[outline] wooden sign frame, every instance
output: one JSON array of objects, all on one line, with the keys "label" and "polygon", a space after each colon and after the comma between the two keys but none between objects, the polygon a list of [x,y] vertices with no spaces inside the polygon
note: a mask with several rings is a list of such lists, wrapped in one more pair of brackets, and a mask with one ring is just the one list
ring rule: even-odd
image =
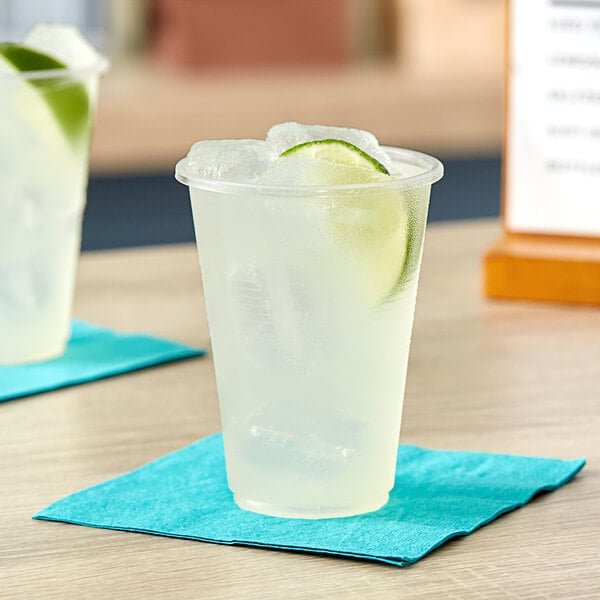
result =
[{"label": "wooden sign frame", "polygon": [[507,217],[507,209],[509,202],[507,187],[509,163],[507,159],[509,150],[511,106],[510,100],[511,72],[511,7],[513,0],[505,0],[505,39],[504,134],[502,164],[501,199],[501,219],[503,227],[503,238],[489,249],[484,259],[484,292],[488,297],[600,305],[600,237],[596,237],[517,232],[510,229]]}]

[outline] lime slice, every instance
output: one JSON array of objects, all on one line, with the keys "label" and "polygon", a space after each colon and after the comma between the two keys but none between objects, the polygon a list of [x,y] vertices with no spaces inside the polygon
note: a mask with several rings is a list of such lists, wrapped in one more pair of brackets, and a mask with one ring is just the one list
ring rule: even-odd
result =
[{"label": "lime slice", "polygon": [[364,270],[366,283],[365,290],[369,303],[380,304],[394,297],[406,279],[410,244],[410,224],[409,217],[397,189],[383,188],[361,190],[351,196],[341,197],[339,203],[329,210],[328,231],[338,244],[345,246],[353,255],[357,268]]},{"label": "lime slice", "polygon": [[332,139],[326,139],[302,143],[286,150],[281,155],[282,157],[294,155],[325,160],[346,166],[360,168],[372,171],[376,171],[388,175],[389,173],[385,166],[353,144],[342,140]]},{"label": "lime slice", "polygon": [[[391,299],[399,290],[407,278],[409,267],[415,261],[410,259],[411,237],[411,221],[400,191],[394,185],[352,190],[352,194],[339,191],[339,201],[335,201],[328,210],[327,227],[328,234],[338,243],[350,251],[357,268],[364,272],[365,289],[369,303],[376,305]],[[304,184],[365,184],[392,180],[386,168],[359,148],[345,141],[330,139],[304,143],[284,151],[279,160],[303,157],[307,164],[320,164],[318,181],[304,181]]]},{"label": "lime slice", "polygon": [[17,72],[39,71],[49,71],[49,79],[32,79],[27,82],[39,91],[66,137],[72,145],[77,145],[87,138],[89,110],[90,106],[88,93],[84,85],[66,78],[56,78],[51,76],[51,70],[63,69],[67,68],[65,64],[46,54],[31,49],[20,44],[2,43],[0,47],[0,57]]}]

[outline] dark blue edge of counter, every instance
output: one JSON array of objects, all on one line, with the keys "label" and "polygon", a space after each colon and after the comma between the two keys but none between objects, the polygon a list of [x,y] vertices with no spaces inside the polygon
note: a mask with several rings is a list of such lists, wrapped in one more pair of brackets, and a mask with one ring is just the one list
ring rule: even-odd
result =
[{"label": "dark blue edge of counter", "polygon": [[[191,242],[195,239],[187,188],[176,181],[171,173],[92,176],[89,183],[87,204],[84,221],[82,243],[83,250],[94,250]],[[434,222],[481,218],[498,216],[500,201],[500,158],[496,156],[473,157],[441,159],[445,165],[445,176],[434,188],[430,206],[429,221]]]}]

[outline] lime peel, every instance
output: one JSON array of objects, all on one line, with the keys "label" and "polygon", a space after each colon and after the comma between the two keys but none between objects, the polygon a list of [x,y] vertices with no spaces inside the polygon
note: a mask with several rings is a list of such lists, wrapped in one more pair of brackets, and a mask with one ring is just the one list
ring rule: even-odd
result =
[{"label": "lime peel", "polygon": [[387,175],[391,175],[385,166],[352,143],[336,139],[322,139],[301,143],[286,150],[280,155],[282,157],[294,155],[315,158],[354,167],[361,168],[371,171],[374,170]]},{"label": "lime peel", "polygon": [[28,83],[38,89],[70,143],[76,147],[84,137],[87,129],[90,106],[88,92],[83,84],[69,81],[68,78],[53,78],[51,72],[55,70],[64,70],[68,68],[65,64],[51,56],[20,44],[10,43],[1,43],[0,48],[0,54],[17,72],[48,71],[49,75],[47,79],[32,79]]},{"label": "lime peel", "polygon": [[[336,243],[344,245],[356,258],[361,267],[366,269],[368,281],[366,293],[370,303],[380,305],[392,299],[402,288],[408,279],[415,260],[415,246],[413,242],[415,221],[409,213],[398,188],[392,186],[384,189],[362,189],[351,195],[340,195],[339,201],[328,209],[327,232]],[[282,153],[280,159],[296,157],[325,160],[340,167],[347,167],[348,176],[358,174],[361,182],[391,178],[387,168],[353,144],[336,138],[306,142],[295,146]],[[341,183],[335,179],[336,173],[331,170],[332,184]]]}]

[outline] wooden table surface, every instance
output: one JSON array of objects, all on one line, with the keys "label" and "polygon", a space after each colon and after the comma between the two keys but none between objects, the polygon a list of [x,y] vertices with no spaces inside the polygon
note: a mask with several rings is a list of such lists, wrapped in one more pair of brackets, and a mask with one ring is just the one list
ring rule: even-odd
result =
[{"label": "wooden table surface", "polygon": [[[480,295],[480,264],[483,251],[498,235],[497,223],[481,221],[429,227],[417,307],[401,441],[435,448],[467,449],[571,458],[587,455],[588,465],[572,482],[468,536],[448,543],[408,569],[355,560],[212,544],[30,520],[34,512],[65,495],[123,473],[220,428],[212,362],[209,357],[172,364],[72,388],[0,404],[0,598],[222,599],[445,598],[600,598],[600,434],[600,309],[486,301]],[[118,328],[143,330],[192,344],[209,344],[195,250],[191,245],[89,253],[82,257],[76,302],[76,316]]]}]

